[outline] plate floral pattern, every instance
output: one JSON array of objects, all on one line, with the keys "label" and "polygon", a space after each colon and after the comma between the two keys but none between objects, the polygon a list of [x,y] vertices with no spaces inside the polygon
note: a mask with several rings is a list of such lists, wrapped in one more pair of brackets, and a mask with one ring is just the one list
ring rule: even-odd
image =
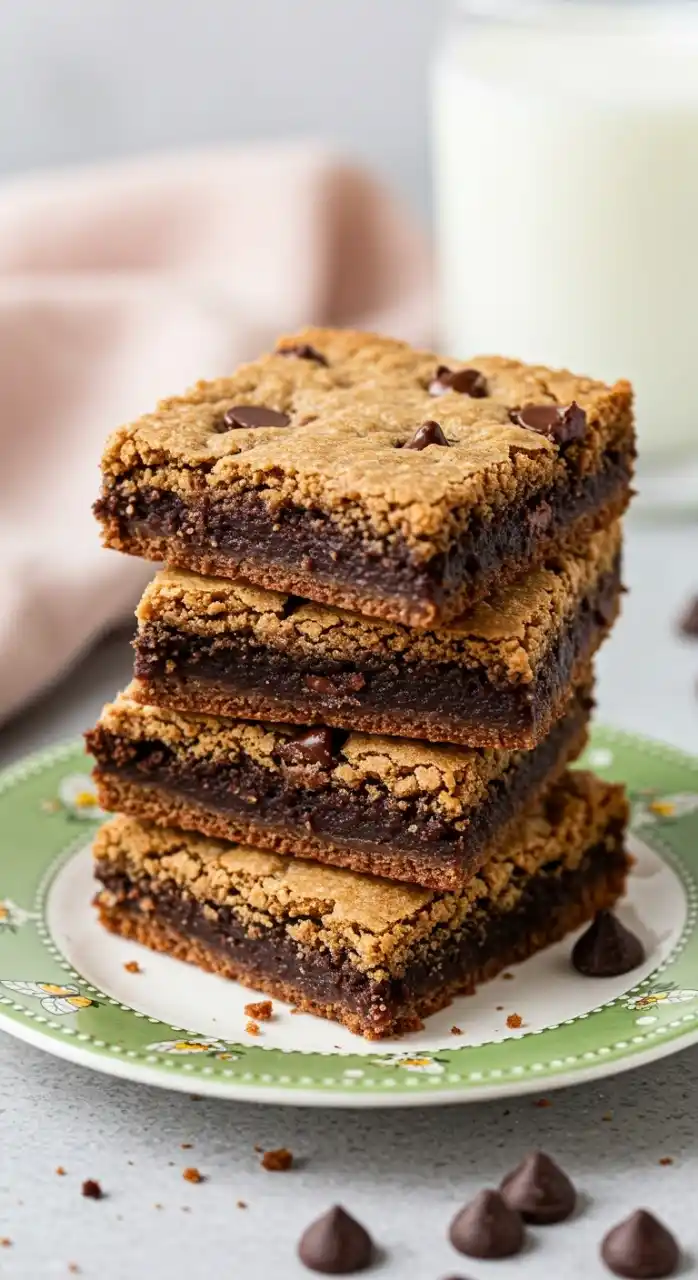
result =
[{"label": "plate floral pattern", "polygon": [[[301,1031],[292,1049],[207,1035],[202,1027],[169,1025],[95,987],[71,962],[52,934],[45,903],[55,877],[81,851],[104,816],[98,806],[81,746],[69,743],[28,758],[0,776],[0,1028],[51,1052],[103,1071],[147,1082],[234,1098],[323,1105],[357,1106],[459,1101],[550,1088],[622,1070],[672,1052],[698,1041],[698,761],[662,745],[605,729],[596,729],[584,762],[605,776],[626,781],[633,801],[633,829],[676,875],[684,899],[685,919],[672,946],[653,970],[634,983],[631,974],[622,993],[600,1003],[588,1012],[472,1045],[460,1033],[444,1048],[366,1046],[313,1050],[304,1045]],[[89,912],[89,901],[76,903],[75,912]]]}]

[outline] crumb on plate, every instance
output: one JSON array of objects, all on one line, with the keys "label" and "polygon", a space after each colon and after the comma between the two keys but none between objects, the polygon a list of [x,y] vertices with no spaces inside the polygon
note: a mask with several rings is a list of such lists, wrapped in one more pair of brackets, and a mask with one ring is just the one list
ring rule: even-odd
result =
[{"label": "crumb on plate", "polygon": [[250,1003],[244,1006],[244,1013],[248,1018],[260,1021],[267,1021],[271,1019],[273,1014],[273,1007],[271,999],[266,1001]]},{"label": "crumb on plate", "polygon": [[261,1166],[268,1171],[286,1171],[292,1168],[293,1162],[293,1155],[288,1149],[284,1148],[267,1151],[262,1155]]}]

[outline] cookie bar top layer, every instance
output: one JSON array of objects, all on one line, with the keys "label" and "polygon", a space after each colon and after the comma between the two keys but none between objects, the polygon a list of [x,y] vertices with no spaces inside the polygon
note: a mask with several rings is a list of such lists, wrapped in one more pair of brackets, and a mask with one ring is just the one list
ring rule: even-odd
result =
[{"label": "cookie bar top layer", "polygon": [[[625,504],[633,451],[631,387],[624,381],[613,386],[496,357],[481,357],[463,364],[375,335],[315,328],[280,340],[278,351],[240,369],[231,377],[198,384],[186,395],[163,401],[155,412],[113,433],[103,459],[104,489],[96,508],[109,546],[235,577],[235,565],[255,582],[297,590],[300,580],[313,587],[303,594],[422,624],[459,612],[464,592],[446,580],[476,573],[463,546],[458,564],[446,562],[464,535],[478,534],[476,561],[495,557],[484,577],[500,566],[494,553],[482,546],[482,528],[495,524],[507,507],[516,507],[520,521],[534,514],[542,537],[545,522],[575,518],[612,500],[617,515]],[[563,444],[512,419],[530,404],[582,410],[583,427]],[[418,447],[413,438],[423,423],[437,420],[440,430],[429,447]],[[534,551],[528,528],[500,550],[499,561],[521,544],[529,561]],[[399,608],[390,597],[408,596],[412,585],[425,599]],[[552,512],[547,499],[558,494],[567,514]],[[428,567],[430,582],[411,584],[410,576]],[[454,375],[464,372],[469,391],[453,389]],[[388,555],[394,576],[379,562]],[[572,513],[571,498],[582,504]]]},{"label": "cookie bar top layer", "polygon": [[497,852],[462,891],[443,894],[283,857],[154,826],[121,816],[101,828],[93,847],[99,877],[107,883],[113,874],[126,876],[134,885],[147,879],[156,913],[158,888],[182,894],[212,908],[229,907],[247,930],[263,930],[282,925],[289,937],[304,947],[339,955],[360,971],[377,979],[401,975],[425,940],[461,926],[477,903],[503,911],[513,909],[524,885],[546,864],[558,864],[560,872],[578,867],[587,848],[599,842],[612,821],[621,826],[627,817],[623,789],[580,772],[567,774],[528,817],[516,840]]},{"label": "cookie bar top layer", "polygon": [[515,752],[466,749],[328,730],[325,726],[299,733],[283,727],[189,715],[138,705],[123,695],[86,739],[97,764],[96,778],[100,803],[108,809],[179,828],[407,882],[444,889],[461,885],[471,876],[527,805],[584,749],[590,703],[588,694],[580,692],[544,741],[531,751]]}]

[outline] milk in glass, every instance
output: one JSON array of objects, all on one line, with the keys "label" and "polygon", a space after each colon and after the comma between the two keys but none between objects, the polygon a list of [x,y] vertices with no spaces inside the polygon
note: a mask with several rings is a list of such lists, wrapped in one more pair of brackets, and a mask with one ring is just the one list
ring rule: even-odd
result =
[{"label": "milk in glass", "polygon": [[637,390],[640,440],[644,453],[698,451],[698,0],[585,3],[581,0],[473,0],[462,5],[440,48],[433,74],[434,157],[440,292],[441,349],[452,354],[503,353],[604,378],[630,377]]}]

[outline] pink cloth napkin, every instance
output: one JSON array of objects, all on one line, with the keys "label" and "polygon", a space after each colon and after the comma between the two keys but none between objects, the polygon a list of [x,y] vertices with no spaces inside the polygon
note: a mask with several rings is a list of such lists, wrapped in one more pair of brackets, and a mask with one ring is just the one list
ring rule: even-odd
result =
[{"label": "pink cloth napkin", "polygon": [[98,461],[107,432],[201,377],[217,376],[269,348],[277,334],[308,323],[370,328],[424,343],[430,334],[430,265],[425,240],[403,209],[369,176],[306,144],[256,147],[144,159],[108,167],[38,175],[5,183],[0,195],[0,719],[52,680],[99,634],[127,619],[154,567],[103,549],[89,508],[99,489]]}]

